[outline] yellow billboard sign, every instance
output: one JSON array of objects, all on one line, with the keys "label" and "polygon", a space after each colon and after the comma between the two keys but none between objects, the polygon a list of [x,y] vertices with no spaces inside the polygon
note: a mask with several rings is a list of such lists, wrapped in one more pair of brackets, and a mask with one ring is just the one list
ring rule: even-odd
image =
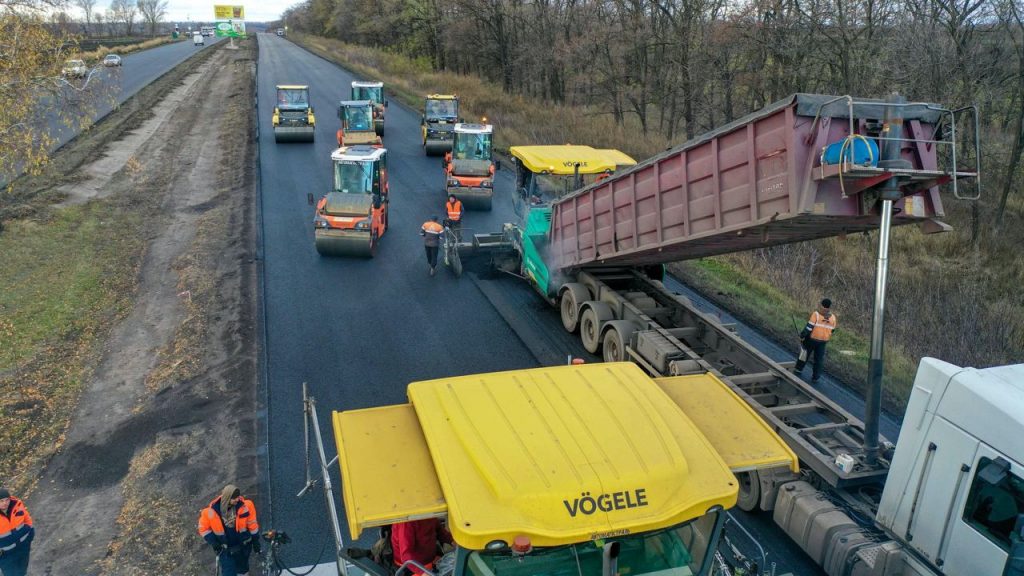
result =
[{"label": "yellow billboard sign", "polygon": [[215,17],[216,20],[244,19],[244,6],[238,5],[214,5]]}]

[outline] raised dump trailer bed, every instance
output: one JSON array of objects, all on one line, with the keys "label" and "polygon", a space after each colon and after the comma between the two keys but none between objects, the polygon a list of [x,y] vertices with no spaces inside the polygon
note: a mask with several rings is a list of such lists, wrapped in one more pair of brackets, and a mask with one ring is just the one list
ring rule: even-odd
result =
[{"label": "raised dump trailer bed", "polygon": [[[796,94],[552,203],[551,268],[575,268],[596,265],[643,265],[697,258],[878,228],[877,190],[872,188],[889,181],[898,183],[901,196],[892,224],[925,223],[944,214],[937,186],[961,178],[976,178],[977,172],[957,171],[955,124],[960,113],[929,104],[898,104],[819,95]],[[878,152],[889,134],[884,118],[895,112],[903,115],[903,137],[899,139],[902,166],[879,167]]]}]

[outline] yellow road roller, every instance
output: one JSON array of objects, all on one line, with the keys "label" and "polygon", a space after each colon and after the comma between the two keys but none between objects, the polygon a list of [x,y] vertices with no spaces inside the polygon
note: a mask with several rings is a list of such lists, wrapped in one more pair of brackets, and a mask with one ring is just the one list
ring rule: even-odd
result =
[{"label": "yellow road roller", "polygon": [[307,85],[277,85],[277,103],[274,109],[272,121],[276,142],[314,142],[315,122],[314,111],[310,104],[309,89]]}]

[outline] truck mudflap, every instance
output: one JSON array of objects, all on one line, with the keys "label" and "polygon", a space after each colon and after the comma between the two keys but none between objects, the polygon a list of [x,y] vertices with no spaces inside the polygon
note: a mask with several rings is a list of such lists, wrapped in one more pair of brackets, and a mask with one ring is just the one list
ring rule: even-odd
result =
[{"label": "truck mudflap", "polygon": [[332,419],[342,476],[342,489],[348,526],[353,539],[357,539],[365,529],[397,522],[433,517],[444,517],[447,513],[447,507],[427,444],[412,404],[400,404],[369,409],[332,413]]},{"label": "truck mudflap", "polygon": [[332,229],[316,229],[315,234],[315,248],[321,255],[328,256],[363,257],[372,257],[374,252],[374,242],[369,231],[344,230]]},{"label": "truck mudflap", "polygon": [[274,126],[275,142],[314,142],[315,132],[314,126]]},{"label": "truck mudflap", "polygon": [[447,187],[446,194],[455,196],[461,201],[467,209],[487,211],[491,211],[492,205],[493,189],[481,187],[463,187]]},{"label": "truck mudflap", "polygon": [[659,386],[687,415],[704,435],[734,473],[785,466],[794,472],[799,472],[798,457],[788,446],[750,406],[723,382],[709,372],[704,374],[659,378],[654,379]]}]

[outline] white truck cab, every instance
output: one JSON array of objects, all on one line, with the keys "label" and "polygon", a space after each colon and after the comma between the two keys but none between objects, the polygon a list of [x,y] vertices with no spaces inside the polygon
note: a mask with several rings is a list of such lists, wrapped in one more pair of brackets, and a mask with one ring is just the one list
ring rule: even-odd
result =
[{"label": "white truck cab", "polygon": [[[878,524],[903,541],[923,559],[946,575],[1000,576],[1012,546],[1019,536],[1014,534],[1019,515],[1024,514],[1024,467],[1019,459],[1024,452],[1024,364],[983,369],[964,368],[926,357],[921,362],[876,518]],[[913,567],[909,574],[930,573],[925,567]]]}]

